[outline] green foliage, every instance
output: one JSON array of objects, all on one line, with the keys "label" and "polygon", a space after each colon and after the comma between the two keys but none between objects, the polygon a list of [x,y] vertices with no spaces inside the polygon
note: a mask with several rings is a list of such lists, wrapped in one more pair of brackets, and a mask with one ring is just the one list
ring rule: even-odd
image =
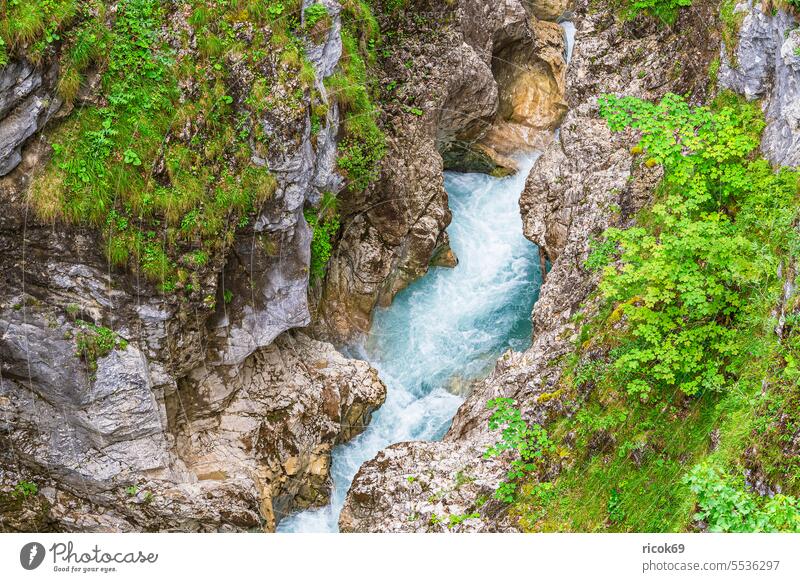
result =
[{"label": "green foliage", "polygon": [[699,509],[693,519],[706,523],[710,532],[800,532],[800,502],[794,497],[778,494],[770,498],[762,498],[745,490],[743,483],[723,474],[713,466],[708,464],[701,464],[694,467],[684,480],[696,496]]},{"label": "green foliage", "polygon": [[584,265],[586,269],[593,271],[597,271],[601,270],[610,264],[615,257],[617,251],[617,247],[614,241],[607,238],[603,240],[593,239],[589,242],[590,249],[590,253]]},{"label": "green foliage", "polygon": [[340,228],[340,222],[338,213],[336,209],[336,201],[332,194],[325,193],[319,210],[307,209],[304,213],[305,218],[312,230],[310,273],[312,279],[318,281],[324,278],[327,265],[330,259],[333,248],[333,242]]},{"label": "green foliage", "polygon": [[646,399],[653,388],[679,387],[686,394],[725,389],[743,353],[740,326],[745,324],[750,295],[774,285],[779,253],[797,244],[797,233],[790,227],[795,215],[794,200],[797,190],[797,175],[788,171],[773,173],[767,162],[750,156],[757,148],[763,123],[755,106],[730,101],[713,110],[705,107],[691,108],[682,98],[668,94],[658,105],[634,99],[606,96],[601,99],[601,113],[614,132],[630,126],[641,131],[641,146],[652,160],[664,166],[665,175],[661,188],[661,198],[653,207],[647,228],[609,229],[600,255],[596,249],[589,261],[598,268],[606,260],[612,244],[621,248],[619,265],[605,266],[600,289],[604,297],[618,305],[626,319],[628,332],[616,352],[614,371],[630,393]]},{"label": "green foliage", "polygon": [[[124,0],[117,5],[114,19],[106,19],[102,3],[84,2],[81,19],[66,41],[59,92],[67,100],[74,98],[81,83],[81,72],[101,55],[105,67],[102,77],[103,105],[79,107],[53,134],[53,163],[34,181],[31,198],[41,218],[102,227],[107,243],[106,251],[110,263],[116,266],[133,266],[167,293],[178,289],[201,294],[199,272],[207,267],[209,254],[231,243],[234,229],[274,191],[276,182],[265,168],[252,166],[248,140],[253,124],[236,112],[220,59],[227,52],[244,49],[233,26],[242,19],[258,22],[261,4],[196,3],[189,19],[196,28],[200,55],[177,58],[164,37],[168,22],[163,3],[157,0]],[[267,41],[262,34],[250,41],[249,64],[260,63]],[[191,96],[182,96],[177,84],[180,78],[189,78],[196,89]],[[254,100],[257,115],[263,113],[263,100]],[[293,56],[299,54],[294,44],[288,49]],[[304,66],[301,55],[296,68]]]},{"label": "green foliage", "polygon": [[673,24],[680,9],[691,5],[691,0],[626,0],[626,4],[625,17],[632,20],[642,13],[657,18],[665,24]]},{"label": "green foliage", "polygon": [[610,492],[607,507],[609,517],[609,521],[616,524],[624,521],[625,517],[625,512],[622,506],[622,493],[620,488],[613,488]]},{"label": "green foliage", "polygon": [[459,525],[465,521],[469,519],[479,519],[481,515],[477,512],[471,512],[473,513],[457,514],[452,514],[448,516],[447,527],[451,529]]},{"label": "green foliage", "polygon": [[[684,531],[692,527],[694,513],[713,530],[796,530],[797,497],[800,493],[800,467],[794,443],[799,426],[800,298],[783,296],[800,254],[796,223],[800,204],[796,172],[772,167],[757,155],[763,121],[756,106],[724,93],[709,107],[693,108],[674,95],[654,105],[630,99],[604,98],[601,111],[613,129],[633,128],[642,139],[631,151],[652,166],[663,164],[664,176],[652,207],[639,213],[635,228],[612,230],[593,244],[587,266],[602,272],[600,288],[586,311],[575,354],[567,360],[559,384],[553,388],[565,409],[578,412],[555,419],[546,429],[557,446],[560,471],[553,483],[541,483],[538,478],[523,479],[511,510],[523,529],[533,531]],[[747,490],[743,480],[725,475],[743,475],[747,469],[784,496],[766,500]],[[715,470],[697,469],[686,478],[687,466],[715,466]]]},{"label": "green foliage", "polygon": [[304,12],[305,25],[307,29],[311,29],[318,23],[327,17],[328,13],[326,7],[320,3],[316,3],[307,7]]},{"label": "green foliage", "polygon": [[734,67],[737,63],[736,49],[739,41],[739,33],[747,12],[734,10],[739,2],[736,0],[722,0],[720,4],[720,20],[721,24],[720,31],[727,55]]},{"label": "green foliage", "polygon": [[546,459],[546,455],[554,451],[555,447],[546,430],[539,425],[530,426],[522,419],[521,412],[516,406],[516,402],[509,398],[496,398],[487,402],[487,407],[494,411],[489,420],[489,430],[496,430],[503,427],[501,439],[494,445],[488,448],[484,455],[487,458],[497,456],[509,450],[515,451],[519,457],[512,461],[505,480],[495,493],[495,498],[510,503],[514,501],[520,480],[537,470]]},{"label": "green foliage", "polygon": [[36,61],[49,45],[62,39],[60,35],[62,28],[74,18],[79,10],[79,2],[75,0],[39,0],[35,1],[13,0],[4,0],[0,5],[0,54],[0,66],[8,61],[9,53],[13,53],[23,46],[27,48],[27,56]]},{"label": "green foliage", "polygon": [[[344,4],[344,27],[342,31],[343,52],[338,72],[326,80],[326,86],[339,103],[344,115],[343,124],[344,136],[338,145],[339,153],[338,166],[348,179],[350,188],[356,191],[363,191],[379,177],[379,164],[386,151],[385,136],[377,123],[379,111],[374,105],[369,86],[367,68],[375,59],[374,48],[380,40],[379,28],[367,4],[359,0],[351,0]],[[359,38],[367,40],[360,43]]]},{"label": "green foliage", "polygon": [[79,329],[75,336],[76,346],[76,355],[82,358],[86,361],[91,374],[97,371],[97,360],[106,356],[115,349],[125,350],[127,347],[127,341],[120,337],[109,328],[94,325],[81,320],[76,320]]},{"label": "green foliage", "polygon": [[34,496],[38,493],[38,487],[36,483],[24,480],[19,482],[15,485],[14,489],[11,494],[13,498],[20,498],[25,499],[29,497]]}]

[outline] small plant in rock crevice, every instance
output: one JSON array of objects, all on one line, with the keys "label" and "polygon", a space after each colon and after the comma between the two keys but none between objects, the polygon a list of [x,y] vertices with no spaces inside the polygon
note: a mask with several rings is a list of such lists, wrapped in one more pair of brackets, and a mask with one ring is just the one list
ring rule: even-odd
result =
[{"label": "small plant in rock crevice", "polygon": [[15,498],[20,498],[25,499],[34,496],[38,493],[38,486],[35,482],[23,480],[16,484],[11,494]]},{"label": "small plant in rock crevice", "polygon": [[324,193],[319,210],[311,208],[304,211],[304,215],[312,231],[310,270],[310,275],[313,281],[323,280],[333,249],[334,241],[340,229],[340,220],[336,205],[335,196],[331,193]]},{"label": "small plant in rock crevice", "polygon": [[125,350],[127,347],[127,341],[120,337],[112,330],[108,328],[91,324],[81,320],[76,320],[79,328],[75,335],[76,347],[76,354],[85,360],[89,370],[92,375],[97,371],[97,361],[111,353],[115,349]]},{"label": "small plant in rock crevice", "polygon": [[547,454],[555,451],[555,447],[546,430],[539,425],[530,426],[522,419],[521,412],[512,398],[496,398],[487,402],[487,407],[494,411],[489,420],[489,430],[502,429],[501,438],[496,444],[488,448],[484,455],[485,458],[498,456],[507,451],[515,451],[519,457],[511,461],[505,480],[499,485],[494,497],[509,504],[514,501],[520,480],[540,469],[545,461]]}]

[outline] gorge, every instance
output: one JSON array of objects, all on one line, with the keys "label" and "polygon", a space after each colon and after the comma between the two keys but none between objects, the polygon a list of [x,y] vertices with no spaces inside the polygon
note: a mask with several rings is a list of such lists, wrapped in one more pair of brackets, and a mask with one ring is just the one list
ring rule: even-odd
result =
[{"label": "gorge", "polygon": [[529,342],[531,331],[529,315],[541,282],[538,253],[533,245],[523,237],[518,208],[518,196],[535,158],[530,157],[520,163],[520,170],[515,176],[501,179],[475,174],[450,174],[445,180],[453,220],[448,229],[451,246],[459,260],[455,267],[435,269],[399,293],[390,307],[377,313],[365,347],[360,351],[376,368],[387,386],[387,400],[374,416],[364,433],[333,451],[332,469],[334,484],[330,506],[288,518],[280,524],[278,531],[337,531],[339,513],[351,481],[363,462],[370,460],[384,447],[402,441],[439,439],[444,435],[469,383],[487,372],[505,349],[524,349]]},{"label": "gorge", "polygon": [[[543,0],[49,0],[1,5],[0,38],[0,531],[133,531],[424,532],[800,530],[798,406],[797,167],[800,162],[800,35],[796,2],[701,0],[650,3]],[[727,514],[708,500],[711,489],[728,491],[749,510]]]}]

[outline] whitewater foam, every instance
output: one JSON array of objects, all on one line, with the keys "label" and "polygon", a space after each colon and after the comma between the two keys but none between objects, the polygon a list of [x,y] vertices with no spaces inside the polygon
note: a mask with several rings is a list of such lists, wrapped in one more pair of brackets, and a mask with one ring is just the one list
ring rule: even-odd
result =
[{"label": "whitewater foam", "polygon": [[387,401],[376,413],[364,433],[333,450],[332,466],[333,488],[330,506],[296,514],[280,521],[278,532],[338,532],[338,517],[351,482],[360,466],[390,444],[412,440],[438,440],[445,434],[463,398],[447,389],[454,384],[464,384],[487,373],[498,357],[509,348],[524,349],[530,344],[532,333],[530,315],[541,284],[538,249],[523,236],[518,200],[536,156],[521,159],[520,170],[516,175],[501,179],[479,174],[446,173],[445,182],[453,217],[448,233],[459,263],[454,269],[436,268],[398,294],[390,307],[376,311],[371,332],[365,344],[357,350],[377,368],[388,389]]}]

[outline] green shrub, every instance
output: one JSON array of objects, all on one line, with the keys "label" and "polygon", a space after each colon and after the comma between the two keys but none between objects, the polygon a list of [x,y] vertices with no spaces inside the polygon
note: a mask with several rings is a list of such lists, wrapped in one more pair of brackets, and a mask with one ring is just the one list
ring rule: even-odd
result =
[{"label": "green shrub", "polygon": [[646,398],[654,387],[677,387],[687,394],[725,388],[739,358],[743,355],[740,329],[752,295],[774,283],[777,264],[776,252],[797,243],[797,233],[790,227],[795,215],[794,200],[797,190],[797,175],[788,171],[774,173],[766,161],[753,158],[764,122],[754,106],[730,100],[715,110],[705,107],[691,108],[682,98],[668,94],[658,105],[634,99],[605,96],[600,101],[601,113],[615,132],[630,126],[642,132],[640,146],[653,163],[663,164],[665,174],[658,200],[648,218],[649,226],[623,230],[612,228],[606,232],[606,242],[589,257],[598,268],[607,259],[608,243],[619,247],[620,264],[605,266],[600,287],[601,295],[618,306],[617,312],[625,317],[628,333],[615,353],[614,371],[630,393]]},{"label": "green shrub", "polygon": [[691,5],[691,0],[626,0],[626,5],[625,18],[632,19],[643,13],[657,18],[666,24],[673,24],[680,9]]},{"label": "green shrub", "polygon": [[496,398],[487,402],[487,407],[494,411],[489,420],[489,430],[503,429],[501,439],[494,445],[488,448],[484,455],[485,459],[496,456],[513,449],[519,456],[512,461],[504,481],[500,485],[495,493],[495,498],[511,504],[515,499],[518,486],[521,480],[538,469],[546,459],[546,455],[554,451],[555,447],[546,430],[539,425],[530,426],[522,419],[521,412],[516,406],[516,402],[509,398]]},{"label": "green shrub", "polygon": [[696,496],[699,510],[693,518],[697,521],[705,522],[710,532],[800,532],[800,502],[794,497],[777,494],[770,498],[762,498],[745,490],[743,479],[736,480],[719,472],[715,467],[707,464],[700,464],[694,468],[684,480]]}]

